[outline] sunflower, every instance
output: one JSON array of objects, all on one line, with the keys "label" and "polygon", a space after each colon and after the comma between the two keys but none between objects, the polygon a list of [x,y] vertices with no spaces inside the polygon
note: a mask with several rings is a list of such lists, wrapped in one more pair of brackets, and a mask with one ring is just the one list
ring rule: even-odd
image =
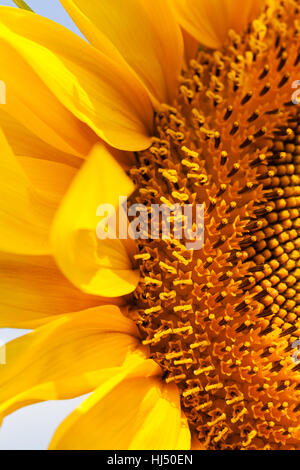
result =
[{"label": "sunflower", "polygon": [[[1,171],[0,203],[2,223],[0,242],[2,303],[0,327],[30,328],[34,331],[7,344],[6,365],[1,366],[0,418],[19,408],[39,401],[65,399],[92,393],[57,429],[49,449],[299,449],[300,427],[300,371],[294,347],[299,337],[299,224],[300,112],[291,100],[293,82],[300,77],[300,6],[297,0],[270,2],[245,0],[239,10],[234,0],[173,0],[167,1],[130,0],[60,0],[89,42],[85,41],[59,25],[28,11],[0,7],[1,78],[7,85],[7,105],[0,107]],[[130,204],[189,204],[205,204],[205,241],[202,250],[187,250],[183,239],[98,240],[96,208],[102,203],[118,206],[119,196],[128,196]]]}]

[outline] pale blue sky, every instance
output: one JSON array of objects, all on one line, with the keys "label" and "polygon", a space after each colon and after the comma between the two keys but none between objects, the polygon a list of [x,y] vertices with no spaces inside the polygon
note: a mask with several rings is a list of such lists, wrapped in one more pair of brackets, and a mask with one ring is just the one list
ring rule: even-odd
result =
[{"label": "pale blue sky", "polygon": [[[30,406],[17,411],[10,416],[4,419],[3,425],[0,428],[0,450],[38,450],[47,448],[56,427],[84,398],[80,397],[73,400],[66,400],[58,402],[48,402]],[[60,4],[59,0],[28,0],[27,3],[35,12],[58,22],[71,29],[78,34],[80,33],[70,18]],[[8,341],[25,333],[25,330],[16,330],[0,329],[0,344]],[[0,6],[16,6],[13,2],[9,0],[0,0]]]},{"label": "pale blue sky", "polygon": [[[37,13],[60,23],[79,34],[81,34],[58,0],[26,0],[26,3]],[[0,5],[11,6],[16,6],[12,0],[0,0]]]}]

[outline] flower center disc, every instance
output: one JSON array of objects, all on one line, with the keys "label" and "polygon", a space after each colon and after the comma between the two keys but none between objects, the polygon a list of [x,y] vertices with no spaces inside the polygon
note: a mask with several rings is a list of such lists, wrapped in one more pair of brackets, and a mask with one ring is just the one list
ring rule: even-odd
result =
[{"label": "flower center disc", "polygon": [[135,293],[135,309],[130,312],[151,352],[151,356],[163,368],[165,381],[176,383],[180,390],[183,409],[201,444],[209,449],[295,449],[299,446],[300,380],[300,366],[293,356],[293,346],[299,338],[299,323],[300,169],[300,111],[291,101],[293,80],[300,79],[299,26],[299,10],[293,0],[286,0],[273,20],[266,15],[255,21],[243,38],[231,33],[231,42],[222,52],[208,53],[202,51],[182,74],[179,93],[173,108],[164,104],[155,119],[156,136],[150,149],[136,154],[138,165],[130,173],[138,189],[131,202],[145,204],[150,209],[152,204],[205,204],[205,241],[202,250],[188,250],[183,239],[138,240],[139,253],[136,257],[142,279]]}]

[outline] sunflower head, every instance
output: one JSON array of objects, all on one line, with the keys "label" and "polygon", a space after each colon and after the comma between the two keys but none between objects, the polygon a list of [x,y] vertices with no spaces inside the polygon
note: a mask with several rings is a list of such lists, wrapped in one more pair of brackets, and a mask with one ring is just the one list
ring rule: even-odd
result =
[{"label": "sunflower head", "polygon": [[[7,344],[7,361],[0,374],[0,419],[22,406],[39,401],[70,398],[87,393],[92,394],[57,428],[50,449],[237,449],[299,449],[300,369],[296,348],[299,343],[300,159],[300,116],[297,85],[300,78],[300,10],[298,0],[265,1],[245,0],[239,10],[234,0],[173,0],[151,2],[147,0],[60,0],[89,41],[29,11],[0,8],[0,51],[4,63],[2,72],[9,96],[4,109],[0,108],[1,171],[0,204],[3,228],[0,240],[0,258],[4,308],[0,316],[1,327],[29,327],[35,331]],[[170,207],[168,218],[158,221],[156,238],[148,228],[137,241],[96,237],[98,204],[118,206],[119,196],[129,197],[129,205],[143,206],[150,221],[154,207]],[[201,248],[190,242],[198,229],[198,221],[186,226],[185,208],[195,214],[200,203],[203,208]],[[185,230],[165,237],[165,224]]]}]

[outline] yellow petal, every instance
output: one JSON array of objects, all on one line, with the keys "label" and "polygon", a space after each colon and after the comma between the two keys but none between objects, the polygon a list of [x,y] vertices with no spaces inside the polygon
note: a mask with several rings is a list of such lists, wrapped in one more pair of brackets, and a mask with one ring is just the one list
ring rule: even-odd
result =
[{"label": "yellow petal", "polygon": [[[44,141],[38,136],[34,134],[19,121],[5,111],[6,106],[0,106],[0,125],[2,128],[7,140],[15,155],[24,155],[35,158],[60,162],[76,168],[80,167],[86,154],[87,154],[95,142],[91,135],[89,139],[90,142],[81,156],[64,152],[53,146],[54,142],[50,145]],[[91,130],[89,134],[93,134]]]},{"label": "yellow petal", "polygon": [[35,188],[42,194],[49,197],[53,202],[58,204],[66,192],[70,184],[77,172],[77,170],[71,166],[47,160],[24,156],[19,156],[17,159],[34,188]]},{"label": "yellow petal", "polygon": [[238,6],[236,0],[173,0],[173,5],[179,21],[182,26],[187,31],[203,45],[212,48],[221,48],[224,43],[228,38],[228,31],[233,28],[236,32],[241,33],[246,29],[248,22],[255,18],[259,13],[263,5],[263,0],[243,0],[242,5]]},{"label": "yellow petal", "polygon": [[[8,145],[3,133],[0,128],[0,176],[1,180],[0,189],[0,215],[1,221],[0,244],[0,251],[22,254],[48,254],[50,251],[48,240],[50,227],[57,204],[59,198],[59,194],[52,193],[37,189],[30,180],[19,162]],[[62,170],[62,179],[66,178],[66,184],[69,182],[75,170],[70,169],[71,174],[67,174],[69,167],[65,167],[65,171]],[[60,165],[56,164],[57,169],[60,169]]]},{"label": "yellow petal", "polygon": [[[1,24],[0,31],[1,76],[1,78],[6,84],[6,97],[5,112],[10,115],[39,138],[63,152],[79,155],[86,155],[89,151],[93,142],[89,142],[90,133],[85,130],[86,126],[61,104],[57,98],[51,92],[38,76],[32,67],[27,64],[22,56],[8,41],[9,35],[4,31],[4,27]],[[0,7],[0,23],[1,21],[4,7]],[[13,10],[19,11],[12,7]]]},{"label": "yellow petal", "polygon": [[141,79],[156,102],[164,102],[171,101],[177,91],[178,79],[181,70],[183,57],[183,45],[180,31],[167,1],[131,0],[103,0],[99,1],[95,0],[60,0],[63,5],[89,41],[101,51],[105,52],[108,57],[114,57],[120,62],[123,58],[128,63]]},{"label": "yellow petal", "polygon": [[0,253],[0,328],[34,328],[39,325],[48,322],[53,316],[77,311],[98,305],[106,301],[95,296],[90,296],[81,292],[70,283],[62,274],[55,264],[51,257],[43,256],[19,256]]},{"label": "yellow petal", "polygon": [[137,358],[138,362],[144,361],[147,349],[142,347],[137,329],[132,321],[123,316],[117,307],[109,305],[63,316],[37,329],[33,332],[12,341],[6,345],[6,364],[0,366],[0,417],[2,418],[18,408],[38,401],[70,398],[90,392],[100,384],[103,379],[101,369],[121,367],[132,356]]},{"label": "yellow petal", "polygon": [[97,226],[100,221],[96,214],[99,204],[110,204],[117,209],[119,202],[119,196],[127,196],[131,194],[134,188],[133,184],[126,174],[104,146],[96,146],[86,162],[77,174],[57,213],[53,224],[51,237],[54,256],[60,268],[72,283],[86,293],[108,297],[118,297],[132,292],[136,287],[139,280],[138,270],[133,270],[130,258],[123,242],[117,239],[98,240],[96,233]]},{"label": "yellow petal", "polygon": [[[143,370],[144,375],[120,373],[119,376],[115,376],[102,385],[85,401],[61,424],[56,432],[50,445],[50,449],[67,450],[71,449],[82,450],[173,450],[190,448],[190,435],[185,418],[181,414],[179,393],[176,385],[165,385],[160,377],[153,376],[153,372],[147,372],[146,363]],[[147,368],[152,367],[151,361],[146,361],[150,364]]]},{"label": "yellow petal", "polygon": [[184,42],[184,46],[185,58],[186,65],[189,65],[190,61],[191,60],[196,58],[197,53],[199,49],[199,42],[192,36],[186,31],[182,28],[182,33]]},{"label": "yellow petal", "polygon": [[[13,95],[18,87],[22,86],[23,94],[44,110],[42,114],[51,113],[51,105],[38,94],[41,90],[35,90],[36,80],[31,81],[33,72],[39,77],[65,107],[97,133],[101,138],[113,146],[126,150],[140,150],[149,147],[153,116],[151,104],[146,91],[139,80],[128,66],[116,63],[75,34],[58,24],[33,13],[13,8],[1,7],[0,20],[0,51],[2,56],[2,49],[12,51],[13,56],[6,59],[2,57],[5,75],[2,79],[7,82],[7,88]],[[13,64],[20,56],[25,64],[21,63]],[[13,63],[7,67],[6,61]],[[34,107],[28,103],[29,110]],[[23,69],[27,74],[23,76]]]}]

